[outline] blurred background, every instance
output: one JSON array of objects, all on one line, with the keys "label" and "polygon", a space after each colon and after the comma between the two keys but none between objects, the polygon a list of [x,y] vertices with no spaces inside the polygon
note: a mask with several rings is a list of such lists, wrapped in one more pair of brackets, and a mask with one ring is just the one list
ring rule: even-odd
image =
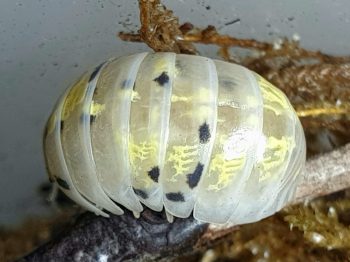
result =
[{"label": "blurred background", "polygon": [[[46,175],[42,153],[42,131],[51,109],[61,93],[85,70],[93,67],[109,57],[150,50],[145,44],[121,42],[116,35],[120,31],[134,32],[139,26],[138,2],[127,0],[78,0],[74,1],[40,0],[0,0],[0,7],[0,186],[0,225],[17,224],[27,217],[50,212],[43,196],[39,194],[39,187],[48,180]],[[216,26],[220,33],[242,38],[250,38],[272,42],[276,41],[281,37],[300,38],[301,46],[310,49],[338,55],[350,55],[350,2],[346,0],[320,1],[316,0],[268,1],[250,0],[241,1],[226,0],[207,1],[189,0],[169,0],[162,2],[180,18],[180,23],[188,21],[199,27],[205,27],[210,24]],[[216,58],[217,47],[199,46],[200,54]]]}]

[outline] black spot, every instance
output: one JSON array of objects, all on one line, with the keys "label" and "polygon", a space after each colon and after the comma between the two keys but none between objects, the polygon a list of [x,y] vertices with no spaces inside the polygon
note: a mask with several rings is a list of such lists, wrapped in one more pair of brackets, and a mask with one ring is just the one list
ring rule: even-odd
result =
[{"label": "black spot", "polygon": [[199,162],[196,167],[194,172],[190,174],[187,175],[187,182],[190,188],[193,188],[197,186],[200,180],[203,170],[204,165]]},{"label": "black spot", "polygon": [[96,115],[90,115],[90,124],[94,123],[96,119]]},{"label": "black spot", "polygon": [[61,187],[67,190],[70,190],[70,188],[67,182],[64,180],[58,177],[56,177],[56,181],[60,187]]},{"label": "black spot", "polygon": [[142,199],[146,199],[148,198],[148,194],[144,191],[140,189],[137,189],[133,188],[134,191],[136,195],[140,196]]},{"label": "black spot", "polygon": [[64,122],[62,119],[60,123],[60,127],[61,133],[63,131],[64,127]]},{"label": "black spot", "polygon": [[90,77],[88,82],[91,82],[93,79],[94,81],[94,79],[100,70],[104,63],[101,63],[100,65],[95,68]]},{"label": "black spot", "polygon": [[160,174],[159,172],[159,168],[160,167],[157,166],[153,167],[149,172],[148,170],[148,175],[154,182],[158,182],[159,174]]},{"label": "black spot", "polygon": [[206,8],[206,10],[210,10],[212,8],[208,5],[204,8]]},{"label": "black spot", "polygon": [[180,192],[175,192],[177,193],[170,192],[172,193],[166,193],[166,198],[171,201],[176,202],[184,202],[185,200],[183,194]]},{"label": "black spot", "polygon": [[161,75],[154,79],[152,80],[155,81],[161,86],[162,86],[169,82],[169,75],[168,77],[167,72],[162,72]]},{"label": "black spot", "polygon": [[205,121],[199,128],[199,137],[200,143],[204,144],[208,142],[211,136],[209,128],[209,126]]}]

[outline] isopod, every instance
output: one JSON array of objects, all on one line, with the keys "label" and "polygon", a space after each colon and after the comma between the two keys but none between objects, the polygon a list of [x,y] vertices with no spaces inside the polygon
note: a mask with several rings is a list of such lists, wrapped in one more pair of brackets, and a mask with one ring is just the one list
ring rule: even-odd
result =
[{"label": "isopod", "polygon": [[47,123],[44,138],[45,159],[50,179],[69,197],[84,208],[99,215],[108,216],[108,212],[119,215],[123,214],[122,206],[134,212],[136,216],[143,210],[143,205],[158,212],[164,209],[170,222],[175,217],[186,218],[192,214],[199,221],[220,224],[228,223],[241,224],[258,221],[278,211],[290,201],[302,176],[306,150],[304,134],[299,119],[285,95],[278,89],[257,74],[239,65],[197,56],[169,53],[140,53],[108,60],[84,75],[71,87],[67,89],[56,105]]}]

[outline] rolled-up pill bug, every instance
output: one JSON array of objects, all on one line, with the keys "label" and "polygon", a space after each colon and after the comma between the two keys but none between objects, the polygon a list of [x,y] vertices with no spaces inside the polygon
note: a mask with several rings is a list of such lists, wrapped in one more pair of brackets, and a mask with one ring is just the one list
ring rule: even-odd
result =
[{"label": "rolled-up pill bug", "polygon": [[217,224],[231,223],[240,224],[257,221],[278,211],[291,199],[300,180],[305,159],[305,139],[299,119],[285,95],[278,89],[257,74],[239,65],[197,56],[169,53],[141,53],[108,60],[90,72],[86,73],[71,87],[65,92],[56,105],[46,127],[44,138],[45,158],[50,179],[69,197],[83,207],[99,215],[108,216],[108,212],[120,215],[124,213],[118,204],[134,212],[136,216],[143,211],[143,205],[160,212],[164,208],[169,220],[175,217],[186,218],[192,214],[197,220]]}]

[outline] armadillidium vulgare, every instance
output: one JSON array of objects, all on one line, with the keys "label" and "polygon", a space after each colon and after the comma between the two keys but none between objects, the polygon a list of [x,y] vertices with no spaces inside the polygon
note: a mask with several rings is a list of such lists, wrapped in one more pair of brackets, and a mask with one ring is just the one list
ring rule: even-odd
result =
[{"label": "armadillidium vulgare", "polygon": [[201,221],[219,224],[227,223],[240,224],[257,221],[278,211],[291,199],[302,174],[302,170],[305,160],[305,140],[301,125],[291,105],[283,93],[258,75],[239,65],[198,56],[182,55],[171,53],[142,53],[109,60],[81,77],[59,100],[47,124],[44,140],[45,156],[50,179],[57,184],[63,192],[81,206],[100,215],[108,216],[107,211],[116,214],[123,214],[119,204],[134,212],[136,216],[143,211],[143,205],[160,212],[164,206],[170,222],[173,216],[185,218],[191,215]]}]

